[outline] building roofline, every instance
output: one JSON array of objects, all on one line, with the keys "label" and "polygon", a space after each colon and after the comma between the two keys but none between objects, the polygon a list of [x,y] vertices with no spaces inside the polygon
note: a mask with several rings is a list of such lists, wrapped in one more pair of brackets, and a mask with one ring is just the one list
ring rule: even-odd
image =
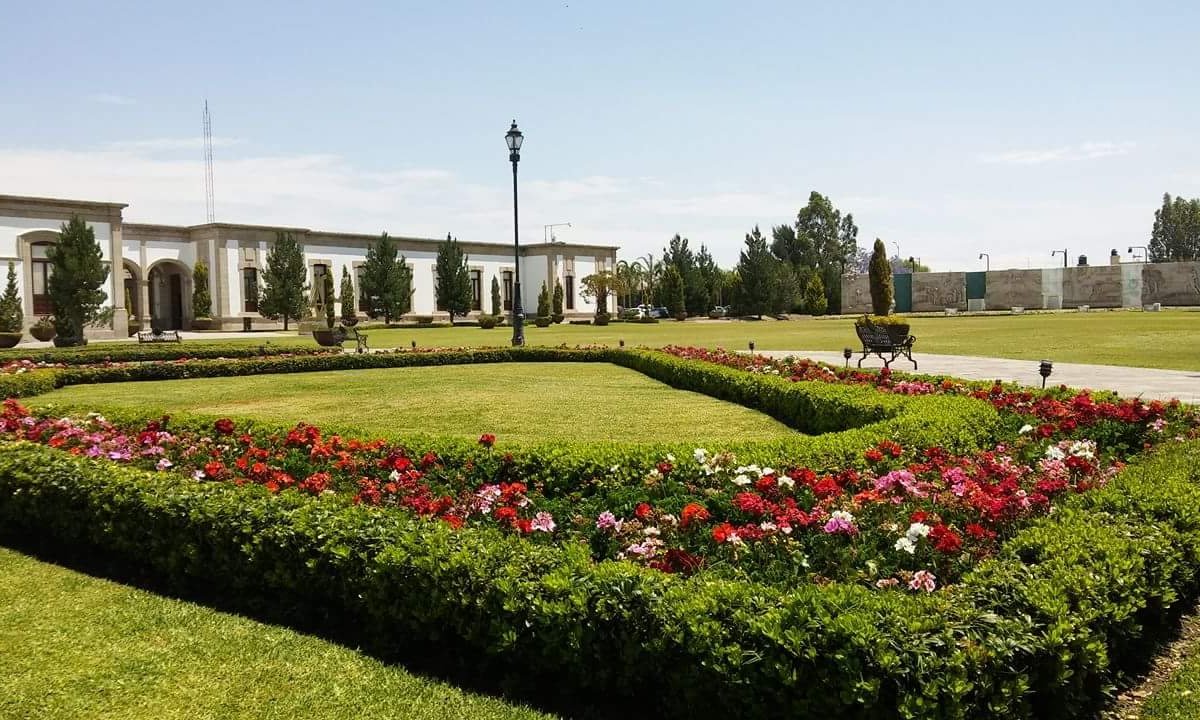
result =
[{"label": "building roofline", "polygon": [[0,194],[0,203],[9,202],[19,202],[37,204],[93,208],[100,207],[122,209],[129,207],[127,203],[118,203],[103,201],[94,201],[71,199]]}]

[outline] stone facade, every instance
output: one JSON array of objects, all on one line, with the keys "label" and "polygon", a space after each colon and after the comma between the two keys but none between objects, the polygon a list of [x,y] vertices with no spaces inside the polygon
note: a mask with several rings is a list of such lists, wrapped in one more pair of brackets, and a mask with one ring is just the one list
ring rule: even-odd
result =
[{"label": "stone facade", "polygon": [[[144,326],[190,329],[194,318],[192,306],[192,273],[198,261],[208,264],[214,329],[242,330],[248,320],[253,330],[280,327],[280,323],[260,317],[248,292],[261,277],[270,245],[280,231],[292,233],[303,247],[310,289],[318,287],[320,273],[333,274],[335,296],[339,294],[343,269],[349,273],[357,292],[360,271],[369,247],[379,235],[324,232],[303,228],[220,223],[189,226],[177,226],[123,222],[122,211],[127,205],[0,195],[0,259],[14,262],[25,301],[26,325],[36,321],[32,276],[34,246],[56,242],[60,226],[73,215],[81,215],[94,230],[105,261],[118,270],[110,274],[107,291],[114,314],[113,327],[88,330],[89,337],[125,336],[130,318]],[[519,276],[522,303],[527,315],[533,315],[542,282],[552,289],[555,279],[569,289],[563,308],[569,317],[590,317],[597,308],[581,294],[581,278],[615,266],[617,247],[557,243],[522,246],[518,264],[514,264],[512,244],[459,240],[468,258],[468,269],[479,288],[479,306],[471,315],[490,312],[492,277],[500,283],[505,312],[511,308],[513,285]],[[427,315],[446,320],[447,314],[437,309],[435,299],[437,238],[392,237],[413,271],[413,296],[411,317]],[[335,311],[341,315],[340,297],[335,297]]]},{"label": "stone facade", "polygon": [[936,273],[913,273],[912,300],[912,309],[916,312],[926,312],[941,311],[947,308],[966,310],[966,274],[962,272],[938,272]]}]

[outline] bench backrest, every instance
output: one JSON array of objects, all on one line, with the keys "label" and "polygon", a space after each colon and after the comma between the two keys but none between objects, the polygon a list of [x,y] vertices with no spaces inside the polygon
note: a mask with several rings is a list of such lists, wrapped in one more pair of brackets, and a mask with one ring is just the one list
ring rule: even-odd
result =
[{"label": "bench backrest", "polygon": [[884,327],[876,325],[855,325],[857,335],[862,343],[867,346],[891,346],[893,343],[887,331]]}]

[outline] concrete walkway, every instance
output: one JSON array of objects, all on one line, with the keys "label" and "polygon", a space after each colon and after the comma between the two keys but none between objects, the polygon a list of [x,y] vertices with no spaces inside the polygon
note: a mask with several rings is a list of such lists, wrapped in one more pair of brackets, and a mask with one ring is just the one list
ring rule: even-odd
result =
[{"label": "concrete walkway", "polygon": [[[1101,390],[1112,390],[1123,396],[1166,400],[1177,398],[1183,402],[1200,404],[1200,371],[1177,371],[1105,365],[1097,365],[1055,362],[1047,384]],[[915,354],[920,373],[943,374],[974,380],[1005,380],[1036,387],[1042,383],[1038,371],[1039,361],[946,355]],[[795,350],[791,351],[758,351],[761,355],[774,358],[805,357],[841,366],[846,363],[840,352]],[[912,372],[912,364],[903,359],[891,363],[892,370]],[[863,367],[882,368],[882,361],[871,355],[863,363]],[[852,368],[862,353],[856,353],[849,363]]]}]

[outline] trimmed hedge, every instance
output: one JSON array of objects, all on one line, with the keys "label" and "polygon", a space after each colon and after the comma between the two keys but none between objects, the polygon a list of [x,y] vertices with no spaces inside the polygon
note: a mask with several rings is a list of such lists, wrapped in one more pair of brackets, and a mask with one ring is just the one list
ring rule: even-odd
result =
[{"label": "trimmed hedge", "polygon": [[187,359],[261,357],[287,354],[294,355],[330,354],[330,349],[312,346],[283,346],[266,343],[256,345],[241,343],[186,342],[182,343],[143,344],[133,343],[108,343],[72,348],[36,349],[18,348],[10,350],[0,350],[0,364],[20,360],[58,364],[79,365],[108,362],[131,362]]},{"label": "trimmed hedge", "polygon": [[1076,717],[1096,704],[1121,673],[1115,659],[1145,652],[1145,636],[1197,589],[1200,554],[1200,441],[1167,447],[1123,470],[1107,487],[1071,498],[1054,515],[1033,522],[957,587],[922,596],[843,585],[804,585],[786,592],[759,585],[722,580],[705,571],[685,580],[621,562],[592,563],[580,548],[545,545],[484,529],[452,530],[444,524],[287,492],[273,497],[260,487],[197,482],[169,474],[147,473],[20,442],[0,446],[0,532],[118,561],[185,595],[219,596],[256,615],[357,628],[369,649],[389,656],[421,657],[441,668],[466,667],[502,688],[549,705],[573,699],[580,705],[625,699],[645,716],[718,718],[879,718]]},{"label": "trimmed hedge", "polygon": [[[682,359],[657,351],[531,347],[429,352],[318,355],[221,360],[39,371],[12,377],[27,378],[51,373],[56,387],[79,384],[351,369],[508,362],[608,362],[632,369],[679,389],[699,392],[763,412],[806,434],[766,441],[740,441],[721,445],[745,462],[832,467],[862,466],[862,452],[886,438],[908,447],[924,448],[939,445],[955,452],[965,452],[996,441],[1001,429],[1000,416],[989,404],[961,396],[907,396],[879,392],[868,386],[841,385],[819,382],[795,382],[774,376],[753,374],[707,362]],[[595,478],[636,481],[668,453],[689,458],[696,444],[669,441],[642,443],[559,442],[511,449],[511,472],[530,482],[543,483],[549,495],[591,487]],[[450,465],[463,467],[480,463],[478,446],[470,441],[401,437],[419,455],[432,450]],[[102,407],[54,408],[87,411],[102,410],[112,417],[138,422],[154,419],[164,411],[148,399],[144,411],[112,411]],[[27,396],[46,392],[46,380],[13,380],[7,388],[9,396]],[[172,413],[173,422],[211,423],[214,417]],[[348,425],[324,426],[325,430],[360,437],[369,434]],[[252,426],[269,431],[287,430],[279,424],[251,422]]]}]

